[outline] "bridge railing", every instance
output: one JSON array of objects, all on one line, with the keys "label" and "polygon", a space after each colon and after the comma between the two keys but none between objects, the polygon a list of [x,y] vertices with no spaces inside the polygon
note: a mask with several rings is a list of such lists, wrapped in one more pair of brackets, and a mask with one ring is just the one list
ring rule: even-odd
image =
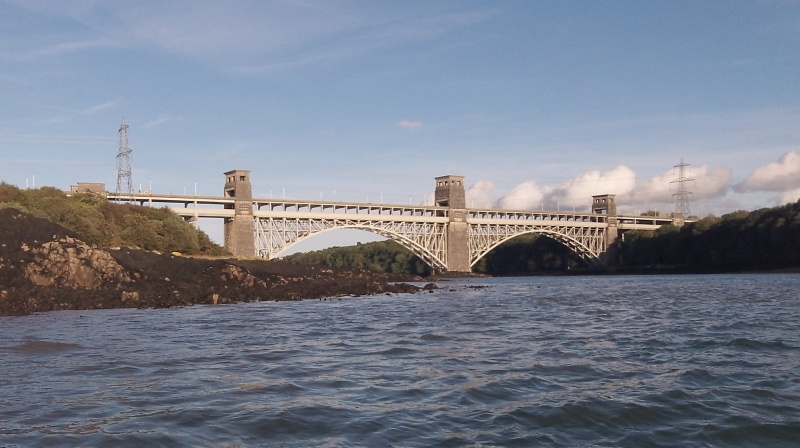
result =
[{"label": "bridge railing", "polygon": [[400,216],[415,217],[445,217],[449,214],[447,208],[428,206],[411,206],[392,204],[357,203],[347,202],[315,201],[294,201],[253,199],[257,211],[307,213],[363,215]]},{"label": "bridge railing", "polygon": [[585,213],[546,211],[503,210],[496,210],[476,209],[474,210],[467,210],[467,219],[478,220],[528,221],[562,221],[575,223],[579,222],[586,223],[607,223],[607,215]]},{"label": "bridge railing", "polygon": [[107,192],[106,197],[110,201],[129,202],[135,202],[141,205],[157,203],[160,204],[182,204],[187,208],[191,205],[221,205],[234,204],[234,198],[219,197],[211,196],[197,196],[164,194],[140,193],[128,194],[130,193],[117,193]]}]

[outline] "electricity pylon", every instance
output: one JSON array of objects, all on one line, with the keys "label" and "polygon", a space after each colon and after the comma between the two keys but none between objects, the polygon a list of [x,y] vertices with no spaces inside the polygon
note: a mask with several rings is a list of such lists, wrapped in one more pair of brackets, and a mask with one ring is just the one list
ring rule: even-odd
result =
[{"label": "electricity pylon", "polygon": [[127,133],[128,127],[123,117],[119,132],[119,150],[117,156],[117,169],[118,173],[116,193],[118,196],[123,193],[133,197],[133,187],[131,167],[131,160],[130,155],[132,151],[128,146],[128,137]]},{"label": "electricity pylon", "polygon": [[688,191],[687,184],[695,179],[686,177],[686,168],[690,166],[690,164],[685,164],[682,158],[680,163],[674,167],[678,169],[678,178],[670,183],[678,183],[678,191],[672,195],[675,199],[675,211],[673,216],[677,218],[687,218],[690,214],[690,209],[688,196],[693,192]]}]

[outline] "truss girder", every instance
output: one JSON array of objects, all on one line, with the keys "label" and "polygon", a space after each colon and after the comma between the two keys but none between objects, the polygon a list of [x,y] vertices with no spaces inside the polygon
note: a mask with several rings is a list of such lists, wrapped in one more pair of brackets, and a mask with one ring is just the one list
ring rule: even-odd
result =
[{"label": "truss girder", "polygon": [[470,224],[469,239],[470,266],[474,266],[484,255],[502,243],[517,236],[528,233],[541,233],[559,241],[571,249],[582,259],[593,265],[600,264],[600,254],[606,250],[606,226],[581,226],[550,224]]},{"label": "truss girder", "polygon": [[273,218],[256,218],[255,233],[257,256],[264,258],[273,258],[292,245],[303,239],[322,232],[335,229],[353,228],[372,232],[396,241],[411,251],[434,269],[447,270],[447,251],[446,222],[425,222],[378,220],[345,218]]}]

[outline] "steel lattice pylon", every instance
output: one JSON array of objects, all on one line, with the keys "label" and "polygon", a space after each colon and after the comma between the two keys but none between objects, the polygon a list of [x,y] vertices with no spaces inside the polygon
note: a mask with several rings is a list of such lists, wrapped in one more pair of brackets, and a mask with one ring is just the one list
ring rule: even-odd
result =
[{"label": "steel lattice pylon", "polygon": [[675,217],[686,218],[690,216],[690,210],[689,201],[688,196],[693,192],[688,191],[687,184],[695,179],[686,177],[686,168],[690,166],[690,164],[685,164],[682,158],[680,163],[673,168],[678,168],[679,172],[677,179],[670,183],[678,183],[678,191],[672,195],[675,199]]},{"label": "steel lattice pylon", "polygon": [[132,151],[128,146],[128,136],[127,131],[129,126],[125,122],[123,117],[119,131],[119,148],[117,156],[117,167],[118,175],[116,193],[118,195],[124,194],[129,196],[133,196],[133,188],[131,162],[130,155]]},{"label": "steel lattice pylon", "polygon": [[328,230],[349,228],[369,231],[396,241],[418,256],[434,269],[447,270],[446,235],[446,223],[436,222],[389,221],[384,220],[329,218],[257,218],[255,232],[257,256],[264,258],[272,258],[292,245],[305,238]]}]

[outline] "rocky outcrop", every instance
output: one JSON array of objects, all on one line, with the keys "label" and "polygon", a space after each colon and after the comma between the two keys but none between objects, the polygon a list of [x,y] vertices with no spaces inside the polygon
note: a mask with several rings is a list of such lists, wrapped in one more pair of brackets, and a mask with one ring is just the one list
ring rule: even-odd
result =
[{"label": "rocky outcrop", "polygon": [[258,286],[259,287],[265,287],[267,286],[266,282],[255,277],[243,267],[228,264],[221,269],[222,272],[220,276],[221,281],[226,282],[236,282],[241,285],[250,288]]},{"label": "rocky outcrop", "polygon": [[323,269],[314,266],[296,265],[281,261],[204,259],[129,248],[103,249],[86,244],[81,237],[49,221],[9,208],[0,208],[0,316],[54,310],[136,307],[140,308],[182,306],[197,304],[219,304],[260,300],[294,300],[383,293],[416,292],[417,287],[397,282],[399,278],[377,273]]},{"label": "rocky outcrop", "polygon": [[123,267],[106,251],[94,248],[75,238],[68,236],[44,243],[37,248],[29,248],[25,242],[21,246],[22,251],[30,251],[35,258],[25,265],[25,274],[32,284],[38,286],[55,286],[67,288],[97,288],[101,286],[110,284],[119,287],[124,283],[132,281],[130,277]]}]

